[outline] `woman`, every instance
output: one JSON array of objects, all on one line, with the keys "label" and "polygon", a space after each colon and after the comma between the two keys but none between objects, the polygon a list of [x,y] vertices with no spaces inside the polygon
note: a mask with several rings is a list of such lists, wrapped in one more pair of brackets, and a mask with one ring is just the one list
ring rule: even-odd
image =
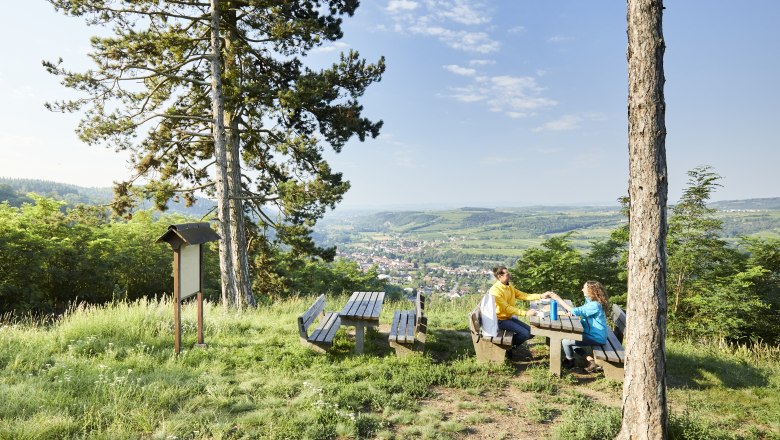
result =
[{"label": "woman", "polygon": [[579,316],[584,325],[583,341],[565,339],[561,342],[565,354],[564,367],[569,369],[575,366],[574,353],[586,358],[588,363],[584,370],[591,373],[603,370],[595,362],[594,358],[586,353],[583,347],[604,345],[607,341],[607,323],[604,311],[608,309],[607,295],[602,285],[597,281],[586,281],[582,290],[585,301],[584,306],[573,308],[554,293],[549,296],[568,311],[570,316]]}]

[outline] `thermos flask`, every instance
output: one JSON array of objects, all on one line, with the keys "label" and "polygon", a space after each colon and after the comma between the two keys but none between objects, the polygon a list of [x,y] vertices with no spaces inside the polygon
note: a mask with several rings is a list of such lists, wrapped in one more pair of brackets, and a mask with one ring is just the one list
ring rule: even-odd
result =
[{"label": "thermos flask", "polygon": [[551,320],[558,320],[557,302],[555,300],[551,300],[550,303],[550,316]]}]

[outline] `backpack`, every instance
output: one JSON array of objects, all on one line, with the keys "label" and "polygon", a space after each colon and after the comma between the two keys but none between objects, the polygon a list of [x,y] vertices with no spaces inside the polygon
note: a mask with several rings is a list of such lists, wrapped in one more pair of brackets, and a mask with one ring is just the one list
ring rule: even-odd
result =
[{"label": "backpack", "polygon": [[496,337],[498,332],[498,320],[496,314],[495,297],[489,293],[486,293],[482,298],[480,302],[481,326],[481,331],[483,336]]}]

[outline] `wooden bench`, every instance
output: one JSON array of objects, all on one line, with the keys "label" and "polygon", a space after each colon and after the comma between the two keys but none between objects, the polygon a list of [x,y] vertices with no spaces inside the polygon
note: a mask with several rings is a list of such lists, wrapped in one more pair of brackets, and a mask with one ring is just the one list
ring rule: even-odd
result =
[{"label": "wooden bench", "polygon": [[[298,317],[298,326],[301,343],[319,352],[323,353],[332,346],[334,337],[340,326],[341,322],[338,312],[325,312],[325,295],[323,294],[316,299],[313,305],[308,308],[303,314]],[[308,329],[318,317],[321,317],[319,323],[311,334],[308,333]]]},{"label": "wooden bench", "polygon": [[415,353],[421,353],[424,349],[425,338],[427,330],[427,318],[424,313],[425,298],[419,291],[416,296],[415,305],[415,309],[411,310],[395,310],[389,335],[389,345],[394,348],[397,356],[402,357]]},{"label": "wooden bench", "polygon": [[610,379],[622,382],[624,375],[625,352],[622,343],[623,337],[625,333],[626,323],[626,313],[615,303],[612,308],[612,319],[614,323],[614,329],[607,329],[607,343],[600,346],[593,346],[593,354],[597,364],[603,368],[605,376]]},{"label": "wooden bench", "polygon": [[483,335],[481,329],[481,312],[478,305],[468,316],[468,321],[475,352],[478,362],[488,362],[503,363],[506,358],[506,351],[511,349],[514,332],[506,330],[498,330],[497,336],[493,337]]}]

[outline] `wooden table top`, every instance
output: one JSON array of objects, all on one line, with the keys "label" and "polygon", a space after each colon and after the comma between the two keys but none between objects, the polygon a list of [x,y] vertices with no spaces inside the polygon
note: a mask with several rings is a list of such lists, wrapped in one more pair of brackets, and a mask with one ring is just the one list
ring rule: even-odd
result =
[{"label": "wooden table top", "polygon": [[385,292],[354,292],[340,313],[341,318],[357,320],[373,320],[378,321],[384,301]]},{"label": "wooden table top", "polygon": [[[569,317],[565,315],[566,310],[559,305],[558,310],[559,316],[558,320],[552,320],[549,316],[549,304],[541,301],[532,301],[530,304],[530,310],[544,310],[546,307],[547,315],[543,317],[537,316],[530,317],[529,321],[532,326],[546,329],[559,330],[576,333],[584,333],[584,328],[582,322],[578,317]],[[567,300],[570,305],[571,301]]]}]

